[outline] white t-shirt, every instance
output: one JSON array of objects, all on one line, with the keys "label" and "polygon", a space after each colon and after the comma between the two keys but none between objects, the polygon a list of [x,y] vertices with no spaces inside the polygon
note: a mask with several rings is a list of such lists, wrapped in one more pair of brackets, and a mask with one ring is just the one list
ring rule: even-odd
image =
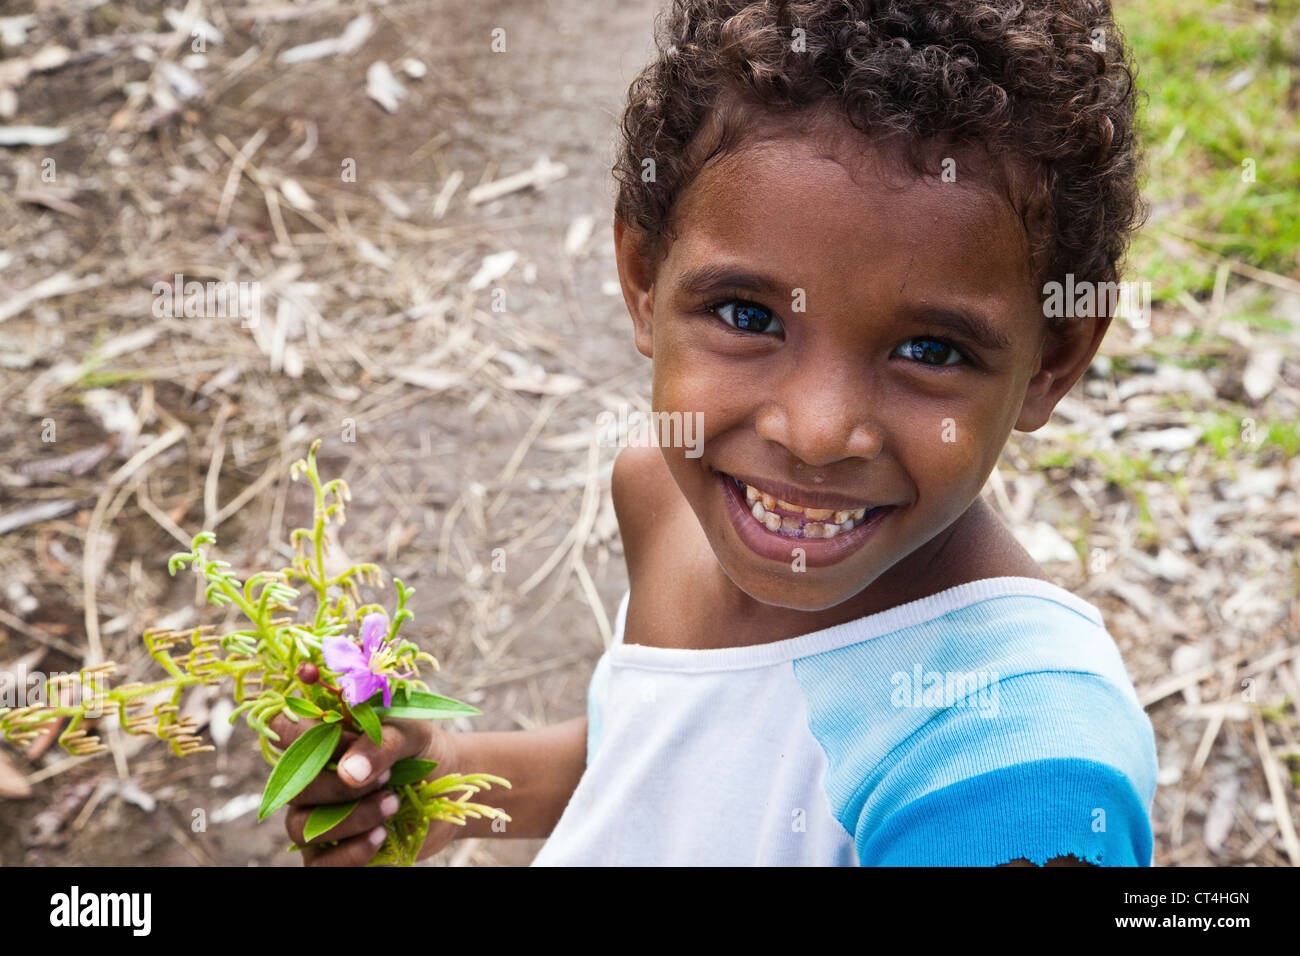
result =
[{"label": "white t-shirt", "polygon": [[596,666],[588,691],[589,723],[586,770],[534,865],[992,865],[1022,858],[1038,863],[1067,853],[1100,865],[1150,865],[1152,848],[1149,814],[1156,779],[1155,735],[1096,607],[1038,578],[1001,577],[975,581],[863,618],[786,640],[751,646],[699,650],[623,644],[628,595],[621,600],[614,639]]}]

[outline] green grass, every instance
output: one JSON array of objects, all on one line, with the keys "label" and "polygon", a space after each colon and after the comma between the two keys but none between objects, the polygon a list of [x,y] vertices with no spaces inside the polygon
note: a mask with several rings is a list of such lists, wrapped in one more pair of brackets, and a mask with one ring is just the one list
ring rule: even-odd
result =
[{"label": "green grass", "polygon": [[[1285,275],[1300,276],[1300,124],[1293,88],[1300,82],[1300,0],[1277,0],[1261,8],[1251,0],[1148,0],[1130,4],[1120,1],[1115,12],[1138,65],[1138,85],[1149,97],[1140,107],[1140,124],[1148,155],[1143,194],[1152,203],[1170,210],[1135,239],[1130,258],[1130,274],[1152,282],[1153,299],[1170,300],[1181,292],[1206,293],[1213,288],[1215,265],[1161,246],[1155,235],[1163,230],[1196,237],[1197,244],[1218,254]],[[1242,181],[1242,159],[1255,161],[1255,182]],[[1234,92],[1227,92],[1234,78],[1251,71],[1249,82]]]},{"label": "green grass", "polygon": [[1253,328],[1276,332],[1290,332],[1296,329],[1295,323],[1280,317],[1264,313],[1244,312],[1228,317],[1233,321],[1238,321]]},{"label": "green grass", "polygon": [[1203,429],[1202,442],[1212,448],[1219,460],[1238,459],[1252,459],[1262,452],[1272,448],[1279,448],[1287,460],[1295,456],[1300,449],[1300,427],[1296,423],[1279,420],[1271,421],[1255,421],[1255,444],[1250,444],[1243,439],[1244,419],[1250,416],[1247,409],[1240,412],[1217,412],[1203,418],[1200,423]]},{"label": "green grass", "polygon": [[1141,496],[1141,491],[1137,486],[1140,481],[1160,481],[1165,476],[1157,471],[1151,459],[1129,455],[1121,449],[1117,452],[1099,451],[1094,456],[1101,467],[1101,473],[1104,480],[1130,494]]},{"label": "green grass", "polygon": [[1204,422],[1202,440],[1213,449],[1218,459],[1225,460],[1232,456],[1232,452],[1241,445],[1241,421],[1238,416],[1226,413],[1216,413]]},{"label": "green grass", "polygon": [[1049,449],[1040,454],[1034,464],[1038,470],[1050,470],[1056,468],[1062,468],[1069,469],[1074,467],[1077,456],[1075,451],[1071,448],[1064,449]]},{"label": "green grass", "polygon": [[1300,449],[1300,426],[1293,422],[1276,421],[1271,423],[1261,442],[1261,447],[1280,447],[1288,459],[1295,456]]}]

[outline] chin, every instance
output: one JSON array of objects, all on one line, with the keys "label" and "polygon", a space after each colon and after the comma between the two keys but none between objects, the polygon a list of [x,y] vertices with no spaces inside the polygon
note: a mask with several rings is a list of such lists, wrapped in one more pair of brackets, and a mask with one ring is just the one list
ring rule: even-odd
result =
[{"label": "chin", "polygon": [[789,563],[772,567],[757,566],[752,558],[739,551],[726,552],[726,543],[719,543],[710,535],[710,544],[723,571],[734,586],[754,600],[769,606],[810,613],[825,611],[851,600],[871,585],[883,574],[884,570],[864,570],[851,576],[851,580],[843,580],[849,569],[843,566],[832,569],[810,567],[802,571],[795,571]]}]

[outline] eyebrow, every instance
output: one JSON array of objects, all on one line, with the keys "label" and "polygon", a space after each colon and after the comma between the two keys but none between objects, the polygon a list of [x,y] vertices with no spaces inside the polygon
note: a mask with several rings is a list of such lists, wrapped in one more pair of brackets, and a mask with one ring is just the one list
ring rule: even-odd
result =
[{"label": "eyebrow", "polygon": [[1012,347],[1010,340],[986,318],[981,313],[944,307],[922,306],[906,310],[909,318],[926,324],[944,327],[968,339],[981,348],[992,351],[1005,351]]},{"label": "eyebrow", "polygon": [[770,276],[723,264],[708,264],[686,272],[678,279],[678,287],[688,295],[700,295],[719,294],[731,290],[744,289],[776,295],[787,296],[793,293],[794,286],[781,282]]}]

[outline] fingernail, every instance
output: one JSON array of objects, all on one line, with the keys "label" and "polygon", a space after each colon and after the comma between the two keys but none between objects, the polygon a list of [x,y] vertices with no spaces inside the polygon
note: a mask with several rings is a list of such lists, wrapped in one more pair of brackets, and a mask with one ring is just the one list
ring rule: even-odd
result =
[{"label": "fingernail", "polygon": [[384,826],[378,826],[371,831],[368,837],[369,842],[374,846],[377,847],[383,842],[387,834]]},{"label": "fingernail", "polygon": [[363,781],[370,775],[371,769],[370,763],[367,758],[361,755],[352,755],[340,763],[340,770],[344,771],[351,779],[359,783]]},{"label": "fingernail", "polygon": [[390,793],[381,799],[380,804],[380,810],[384,817],[390,817],[396,813],[400,805],[400,798],[395,794]]},{"label": "fingernail", "polygon": [[391,770],[385,770],[378,779],[378,784],[382,786],[388,781],[391,776]]}]

